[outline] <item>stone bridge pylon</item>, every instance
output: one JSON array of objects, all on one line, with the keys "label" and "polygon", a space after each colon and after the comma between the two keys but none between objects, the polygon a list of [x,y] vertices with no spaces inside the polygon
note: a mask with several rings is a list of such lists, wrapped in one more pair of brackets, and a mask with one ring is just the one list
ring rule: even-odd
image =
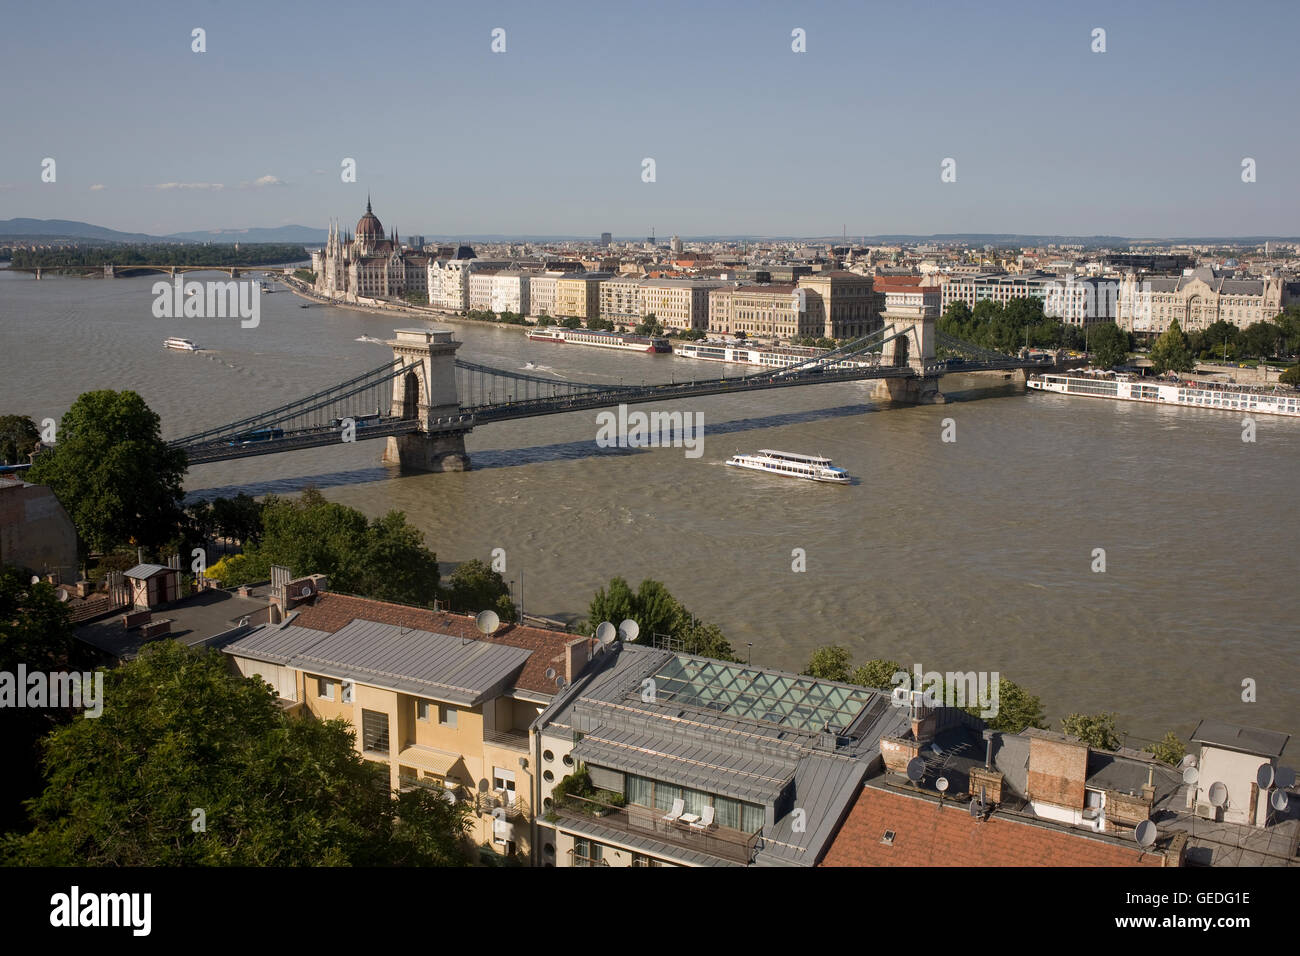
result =
[{"label": "stone bridge pylon", "polygon": [[913,308],[904,306],[886,310],[880,317],[887,334],[903,333],[883,343],[881,357],[881,366],[900,367],[909,366],[918,374],[905,378],[889,378],[877,380],[872,393],[873,398],[908,404],[942,404],[947,401],[938,388],[939,375],[931,371],[937,363],[935,348],[935,319],[921,306]]},{"label": "stone bridge pylon", "polygon": [[387,437],[383,460],[387,463],[396,463],[404,470],[430,472],[464,471],[469,469],[470,461],[465,449],[464,436],[471,429],[468,423],[462,428],[438,427],[438,420],[456,419],[460,414],[455,363],[456,352],[462,343],[453,340],[451,330],[425,329],[399,329],[388,343],[393,349],[394,357],[410,366],[410,370],[394,379],[392,415],[402,419],[420,421],[418,431]]}]

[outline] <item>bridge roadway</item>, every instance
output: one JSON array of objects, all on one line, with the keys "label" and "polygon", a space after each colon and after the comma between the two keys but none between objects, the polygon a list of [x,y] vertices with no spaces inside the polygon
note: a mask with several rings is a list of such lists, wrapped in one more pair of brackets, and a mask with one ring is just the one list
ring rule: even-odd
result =
[{"label": "bridge roadway", "polygon": [[[479,424],[608,407],[789,387],[892,378],[940,377],[950,369],[946,362],[928,366],[920,373],[908,366],[898,367],[871,366],[846,369],[826,369],[760,374],[638,387],[624,386],[580,394],[465,407],[460,415],[434,419],[425,429],[418,420],[386,416],[373,423],[358,424],[355,429],[355,442],[418,432],[434,435],[467,433]],[[341,426],[331,424],[284,430],[282,438],[240,441],[237,436],[183,446],[190,464],[208,463],[342,443]],[[951,371],[968,372],[1049,367],[1051,363],[1010,359],[1005,362],[965,363]]]}]

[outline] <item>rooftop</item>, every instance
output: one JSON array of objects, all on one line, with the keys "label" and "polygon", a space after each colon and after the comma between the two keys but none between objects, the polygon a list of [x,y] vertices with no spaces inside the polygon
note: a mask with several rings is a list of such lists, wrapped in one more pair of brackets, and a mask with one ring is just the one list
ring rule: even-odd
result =
[{"label": "rooftop", "polygon": [[1191,740],[1217,747],[1265,757],[1280,757],[1290,738],[1289,734],[1249,727],[1240,726],[1213,719],[1203,719],[1192,733]]}]

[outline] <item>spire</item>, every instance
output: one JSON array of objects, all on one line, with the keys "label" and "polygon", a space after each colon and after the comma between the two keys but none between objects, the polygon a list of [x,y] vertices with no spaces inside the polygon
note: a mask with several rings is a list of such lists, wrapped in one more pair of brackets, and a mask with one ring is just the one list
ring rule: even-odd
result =
[{"label": "spire", "polygon": [[368,192],[367,199],[367,204],[366,213],[372,213],[370,195]]}]

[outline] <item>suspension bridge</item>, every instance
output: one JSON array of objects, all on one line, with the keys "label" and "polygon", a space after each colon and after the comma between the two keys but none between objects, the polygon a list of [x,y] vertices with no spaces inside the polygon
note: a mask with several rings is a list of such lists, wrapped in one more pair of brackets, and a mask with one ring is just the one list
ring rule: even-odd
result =
[{"label": "suspension bridge", "polygon": [[[937,380],[951,371],[1009,371],[1051,368],[1051,360],[1028,360],[979,348],[936,331],[932,318],[920,315],[894,316],[886,312],[880,329],[819,355],[781,367],[761,369],[747,374],[650,385],[628,385],[558,380],[456,359],[458,345],[449,330],[397,330],[391,362],[279,407],[175,439],[170,444],[183,449],[192,465],[365,440],[386,439],[383,459],[410,470],[435,471],[464,470],[470,466],[463,439],[476,426],[515,419],[616,406],[839,382],[877,381],[873,397],[914,404],[942,402]],[[942,361],[936,357],[936,346],[948,353]]]}]

